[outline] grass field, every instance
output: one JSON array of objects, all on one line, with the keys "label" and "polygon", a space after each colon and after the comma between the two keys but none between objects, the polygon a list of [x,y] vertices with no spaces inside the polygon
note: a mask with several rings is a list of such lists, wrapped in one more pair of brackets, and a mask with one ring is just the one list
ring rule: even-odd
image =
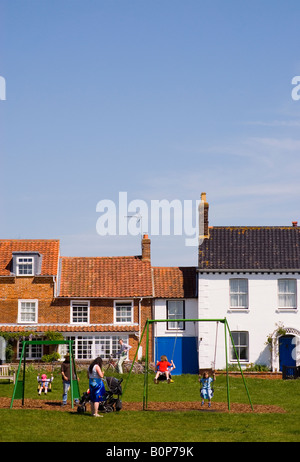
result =
[{"label": "grass field", "polygon": [[[72,412],[63,412],[55,410],[13,409],[0,409],[1,432],[0,433],[0,442],[177,442],[300,442],[300,380],[267,380],[250,378],[246,381],[253,404],[275,405],[283,408],[286,412],[281,414],[273,413],[264,414],[250,413],[229,413],[190,411],[185,412],[123,411],[105,414],[103,418],[95,419],[88,414],[80,415],[76,413],[76,406]],[[174,383],[155,385],[151,379],[149,382],[149,401],[199,401],[199,385],[197,376],[183,375],[174,378]],[[52,392],[46,396],[38,397],[36,389],[36,372],[26,372],[26,398],[61,400],[62,386],[58,371],[55,375]],[[130,402],[142,401],[143,391],[143,375],[131,375],[123,401]],[[249,403],[241,378],[230,378],[231,403]],[[216,380],[214,402],[226,402],[226,378],[222,376]],[[0,397],[12,397],[13,385],[3,381],[0,385]],[[84,392],[88,385],[86,373],[80,372],[80,392]]]}]

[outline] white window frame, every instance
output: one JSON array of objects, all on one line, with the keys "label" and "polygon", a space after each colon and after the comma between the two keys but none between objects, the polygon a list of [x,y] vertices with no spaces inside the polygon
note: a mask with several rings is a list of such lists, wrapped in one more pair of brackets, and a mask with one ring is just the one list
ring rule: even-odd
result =
[{"label": "white window frame", "polygon": [[[230,278],[229,281],[229,306],[230,310],[248,310],[249,308],[249,280],[246,278]],[[236,292],[232,292],[231,282],[233,282],[234,281],[246,281],[247,288],[247,292],[240,292],[242,291]],[[240,296],[246,296],[246,305],[236,305],[236,306],[231,304],[231,297],[233,296],[237,296],[239,301],[240,300]]]},{"label": "white window frame", "polygon": [[[277,280],[278,302],[278,309],[283,311],[290,310],[297,310],[297,280],[293,278],[281,278]],[[293,291],[295,292],[280,292],[280,282],[282,282],[283,281],[293,281],[295,290]],[[281,306],[280,304],[280,300],[281,296],[293,296],[294,298],[294,306]]]},{"label": "white window frame", "polygon": [[[115,300],[114,303],[114,324],[124,324],[129,325],[134,323],[134,304],[132,300]],[[130,304],[131,308],[130,320],[125,321],[121,321],[117,320],[119,316],[117,314],[117,309],[122,306],[123,303],[123,306],[128,305]]]},{"label": "white window frame", "polygon": [[[120,346],[118,342],[120,337],[126,345],[129,343],[129,337],[128,335],[112,333],[108,334],[105,333],[87,334],[80,333],[65,337],[68,340],[74,340],[73,349],[76,360],[92,360],[99,356],[104,360],[108,360],[111,354],[115,358],[116,358]],[[64,357],[68,352],[68,345],[59,345],[59,353]]]},{"label": "white window frame", "polygon": [[[18,323],[21,324],[37,324],[38,320],[38,300],[36,299],[19,299],[18,302]],[[22,320],[22,313],[23,315],[22,304],[24,303],[34,303],[35,305],[35,317],[34,321],[32,321]]]},{"label": "white window frame", "polygon": [[166,318],[168,319],[167,326],[167,330],[170,331],[184,331],[185,329],[185,322],[176,322],[176,317],[170,317],[170,313],[169,308],[170,303],[181,303],[182,305],[182,314],[183,315],[178,318],[177,319],[185,319],[185,300],[171,299],[170,299],[166,301]]},{"label": "white window frame", "polygon": [[[235,346],[239,360],[240,363],[248,363],[249,361],[249,332],[247,331],[230,331],[233,337],[236,333],[240,337],[241,334],[244,334],[246,337],[246,343],[244,344],[238,343],[240,344],[235,344]],[[230,348],[231,346],[230,355],[230,362],[233,363],[238,363],[232,343],[231,341],[230,344]],[[248,356],[244,359],[241,359],[240,354],[240,350],[243,348],[247,349],[246,350],[246,356]]]},{"label": "white window frame", "polygon": [[[34,274],[34,257],[32,256],[18,256],[16,260],[16,275],[19,276],[23,277],[26,276],[33,276]],[[27,264],[28,266],[31,265],[31,272],[29,273],[23,274],[25,273],[20,273],[20,267],[21,265],[25,265]],[[22,262],[19,260],[27,260],[26,262]]]},{"label": "white window frame", "polygon": [[[37,345],[27,344],[25,349],[26,359],[31,360],[39,360],[42,358],[43,354],[43,345]],[[20,358],[23,346],[23,344],[20,340],[18,343],[17,352],[17,358]]]},{"label": "white window frame", "polygon": [[[77,325],[79,324],[83,324],[85,325],[90,324],[90,301],[83,300],[85,301],[79,300],[73,300],[71,301],[70,312],[70,323],[73,324]],[[87,320],[85,321],[75,321],[74,318],[74,309],[75,305],[87,308],[87,316],[83,316],[87,318]]]}]

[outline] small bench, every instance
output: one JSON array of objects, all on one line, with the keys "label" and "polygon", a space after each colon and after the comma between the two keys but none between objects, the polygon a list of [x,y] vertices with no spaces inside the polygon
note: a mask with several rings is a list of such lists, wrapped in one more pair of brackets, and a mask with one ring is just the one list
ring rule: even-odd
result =
[{"label": "small bench", "polygon": [[3,379],[9,380],[10,383],[11,379],[15,385],[15,379],[16,374],[14,369],[13,369],[8,365],[0,365],[0,380]]}]

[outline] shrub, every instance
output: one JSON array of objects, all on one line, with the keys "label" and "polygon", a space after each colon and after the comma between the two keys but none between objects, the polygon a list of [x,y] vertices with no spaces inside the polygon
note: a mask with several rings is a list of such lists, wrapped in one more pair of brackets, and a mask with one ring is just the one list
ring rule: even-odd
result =
[{"label": "shrub", "polygon": [[48,363],[56,361],[60,359],[60,354],[56,352],[53,352],[53,353],[46,355],[44,355],[41,359],[42,362],[44,362]]}]

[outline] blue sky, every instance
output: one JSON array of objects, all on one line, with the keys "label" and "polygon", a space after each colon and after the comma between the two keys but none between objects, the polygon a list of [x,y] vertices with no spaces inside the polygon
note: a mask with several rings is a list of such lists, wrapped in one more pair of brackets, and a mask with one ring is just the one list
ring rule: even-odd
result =
[{"label": "blue sky", "polygon": [[[287,225],[299,220],[300,166],[300,102],[292,99],[292,78],[300,74],[299,27],[300,7],[299,0],[162,0],[0,0],[0,75],[6,80],[6,101],[0,101],[0,168],[1,186],[0,209],[0,238],[57,238],[61,240],[61,253],[66,256],[131,255],[140,253],[140,236],[98,236],[96,203],[107,198],[118,204],[119,192],[127,192],[129,202],[137,198],[149,204],[151,200],[198,200],[202,191],[206,192],[210,206],[209,225]],[[152,240],[152,260],[154,265],[196,265],[198,248],[185,246],[185,236],[150,236]]]}]

